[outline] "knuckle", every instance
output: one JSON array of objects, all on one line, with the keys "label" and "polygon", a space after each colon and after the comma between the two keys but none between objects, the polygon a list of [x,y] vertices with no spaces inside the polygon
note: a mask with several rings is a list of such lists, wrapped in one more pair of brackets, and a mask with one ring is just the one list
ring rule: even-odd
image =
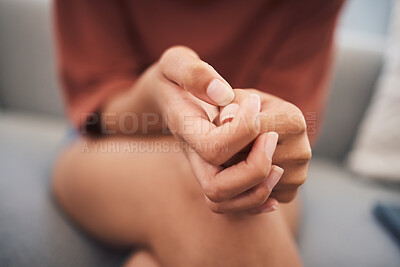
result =
[{"label": "knuckle", "polygon": [[256,190],[253,194],[253,200],[255,205],[258,206],[262,204],[266,201],[268,197],[270,192],[268,190],[265,186],[262,187],[258,189],[260,190]]},{"label": "knuckle", "polygon": [[249,124],[249,134],[250,136],[254,136],[254,137],[258,135],[260,132],[260,127],[258,123],[255,120],[250,123]]},{"label": "knuckle", "polygon": [[306,164],[311,160],[312,156],[312,151],[310,147],[311,146],[309,146],[301,151],[303,152],[299,154],[296,159],[297,162],[302,164]]},{"label": "knuckle", "polygon": [[270,168],[268,166],[272,165],[270,164],[271,160],[268,161],[264,164],[259,166],[259,176],[262,178],[264,178],[268,176]]},{"label": "knuckle", "polygon": [[191,63],[188,67],[187,72],[188,70],[188,77],[186,82],[186,86],[194,86],[199,84],[202,78],[203,79],[207,74],[208,70],[206,65],[204,62],[200,61],[198,61]]},{"label": "knuckle", "polygon": [[249,119],[246,115],[244,118],[244,121],[246,121],[246,127],[247,131],[246,135],[247,134],[254,137],[258,136],[260,134],[261,126],[260,127],[261,123],[257,121],[261,120],[260,119],[260,117],[252,118],[250,117]]},{"label": "knuckle", "polygon": [[161,58],[173,56],[177,55],[180,52],[186,50],[191,50],[191,49],[185,46],[181,45],[175,45],[166,49],[163,53],[161,57]]},{"label": "knuckle", "polygon": [[275,155],[274,156],[274,164],[292,165],[296,167],[298,167],[307,166],[312,157],[312,150],[307,140],[307,145],[299,144],[297,140],[296,142],[292,143],[290,147],[288,146],[284,148],[279,151],[279,154]]},{"label": "knuckle", "polygon": [[[270,166],[272,163],[272,158],[268,156],[267,156],[264,162],[264,167],[266,166]],[[267,171],[270,169],[268,168],[264,168],[265,171],[268,175]]]},{"label": "knuckle", "polygon": [[302,112],[298,107],[293,104],[289,103],[287,103],[287,108],[289,116],[289,129],[290,133],[295,134],[302,134],[306,133],[307,129],[307,126],[306,121]]},{"label": "knuckle", "polygon": [[304,175],[300,176],[299,175],[299,180],[297,182],[298,187],[302,185],[306,182],[307,176],[307,174]]},{"label": "knuckle", "polygon": [[176,48],[176,45],[165,50],[162,54],[160,58],[160,63],[161,65],[168,64],[168,63],[171,59],[175,57],[176,53],[177,46]]},{"label": "knuckle", "polygon": [[263,116],[260,116],[251,111],[252,107],[249,103],[244,103],[243,105],[244,113],[236,117],[236,120],[235,131],[247,136],[250,136],[254,138],[258,136],[260,133],[262,126],[261,128],[262,121],[261,123],[262,117]]},{"label": "knuckle", "polygon": [[297,190],[297,188],[304,184],[306,180],[306,175],[298,176],[290,181],[285,183],[283,183],[283,187],[287,189],[288,190]]},{"label": "knuckle", "polygon": [[269,166],[271,166],[272,160],[271,158],[267,157],[266,158],[262,163],[252,164],[254,165],[250,167],[253,169],[254,169],[256,177],[259,178],[264,178],[268,176],[269,172]]},{"label": "knuckle", "polygon": [[306,133],[307,129],[307,127],[305,119],[303,115],[301,114],[297,114],[299,115],[292,115],[290,121],[291,125],[290,129],[291,133],[297,134],[300,135]]},{"label": "knuckle", "polygon": [[291,114],[296,115],[302,115],[302,112],[299,107],[296,106],[296,105],[289,102],[287,102],[287,107]]},{"label": "knuckle", "polygon": [[161,66],[166,66],[164,65],[169,64],[174,61],[184,53],[184,52],[192,54],[194,57],[198,57],[198,56],[195,51],[194,51],[190,48],[186,46],[180,45],[176,45],[168,48],[163,52],[160,58],[159,62]]},{"label": "knuckle", "polygon": [[307,176],[305,173],[304,175],[300,175],[295,177],[287,178],[283,180],[282,179],[275,188],[279,190],[278,191],[282,190],[283,191],[287,191],[296,190],[306,182]]},{"label": "knuckle", "polygon": [[207,198],[211,201],[215,203],[219,203],[223,201],[224,199],[223,200],[222,190],[214,183],[208,183],[207,185],[203,187],[203,191]]},{"label": "knuckle", "polygon": [[202,153],[202,158],[210,164],[215,165],[213,166],[218,166],[224,163],[224,158],[222,157],[221,156],[219,152],[211,150],[213,151],[209,151]]},{"label": "knuckle", "polygon": [[295,189],[287,190],[276,192],[276,194],[274,194],[274,197],[280,202],[284,203],[288,203],[290,202],[296,197],[297,193],[297,188]]},{"label": "knuckle", "polygon": [[198,76],[205,73],[207,71],[205,63],[199,60],[192,63],[188,66],[188,71],[190,75],[194,77],[194,76]]},{"label": "knuckle", "polygon": [[213,212],[218,214],[222,214],[223,212],[223,211],[220,205],[211,201],[207,199],[207,205],[209,209]]}]

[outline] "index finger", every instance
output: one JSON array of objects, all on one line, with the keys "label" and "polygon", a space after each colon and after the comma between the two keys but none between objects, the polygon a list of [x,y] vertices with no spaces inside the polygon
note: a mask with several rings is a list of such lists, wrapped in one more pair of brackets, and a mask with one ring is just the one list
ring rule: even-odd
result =
[{"label": "index finger", "polygon": [[259,135],[260,125],[258,116],[260,111],[260,99],[258,95],[253,94],[249,94],[240,105],[238,112],[233,120],[218,127],[203,117],[197,116],[184,116],[186,112],[181,114],[179,120],[179,125],[190,125],[192,128],[180,127],[178,133],[204,160],[213,165],[220,165],[224,163],[251,142]]}]

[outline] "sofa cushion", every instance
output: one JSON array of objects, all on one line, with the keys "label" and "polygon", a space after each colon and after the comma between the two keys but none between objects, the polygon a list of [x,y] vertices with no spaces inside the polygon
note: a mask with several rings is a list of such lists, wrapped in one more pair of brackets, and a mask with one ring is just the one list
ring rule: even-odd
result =
[{"label": "sofa cushion", "polygon": [[2,0],[0,3],[0,34],[1,38],[0,45],[0,104],[6,109],[41,112],[46,114],[59,115],[63,114],[63,110],[61,98],[59,93],[54,55],[52,16],[51,9],[52,5],[50,0]]},{"label": "sofa cushion", "polygon": [[0,113],[0,265],[8,266],[119,266],[126,254],[113,251],[98,244],[79,231],[67,220],[54,204],[50,194],[49,185],[49,172],[57,150],[66,130],[66,123],[61,120],[17,114]]},{"label": "sofa cushion", "polygon": [[400,3],[397,1],[393,3],[390,33],[385,54],[384,67],[379,79],[377,86],[377,90],[365,115],[357,136],[354,148],[350,153],[348,164],[350,168],[357,173],[373,178],[387,180],[400,183],[400,142],[400,104],[400,75]]},{"label": "sofa cushion", "polygon": [[322,266],[326,267],[347,266],[361,266],[365,267],[386,266],[399,266],[400,260],[400,249],[395,241],[387,231],[380,224],[373,215],[373,208],[379,202],[400,204],[400,188],[388,187],[361,179],[350,172],[345,170],[343,166],[330,160],[315,157],[312,161],[308,179],[302,191],[304,209],[299,241],[301,251],[306,266]]},{"label": "sofa cushion", "polygon": [[371,97],[374,87],[376,79],[380,73],[383,49],[383,39],[370,36],[360,36],[354,33],[342,34],[338,42],[339,45],[337,51],[333,76],[333,82],[321,131],[321,136],[315,147],[314,154],[330,158],[339,161],[344,159],[352,144],[357,128]]}]

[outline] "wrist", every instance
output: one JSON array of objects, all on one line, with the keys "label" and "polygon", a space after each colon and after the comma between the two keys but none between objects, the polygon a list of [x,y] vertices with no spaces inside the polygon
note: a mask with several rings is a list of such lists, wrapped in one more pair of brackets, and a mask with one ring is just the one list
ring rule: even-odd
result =
[{"label": "wrist", "polygon": [[149,134],[161,132],[162,128],[162,121],[161,112],[155,98],[153,82],[155,78],[155,72],[153,66],[151,66],[145,71],[129,89],[110,98],[103,106],[101,110],[101,123],[102,133],[107,134],[117,134],[134,135]]}]

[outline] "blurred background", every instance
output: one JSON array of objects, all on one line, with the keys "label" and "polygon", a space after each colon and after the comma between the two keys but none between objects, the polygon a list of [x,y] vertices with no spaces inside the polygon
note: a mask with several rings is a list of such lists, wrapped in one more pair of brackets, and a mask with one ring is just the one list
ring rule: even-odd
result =
[{"label": "blurred background", "polygon": [[[400,266],[400,247],[393,235],[377,218],[375,208],[378,203],[400,206],[400,3],[395,0],[349,0],[346,5],[340,20],[336,41],[337,45],[330,97],[321,136],[314,152],[309,178],[302,191],[304,213],[298,242],[306,266]],[[50,0],[0,0],[0,266],[119,266],[125,255],[108,249],[94,242],[72,227],[52,204],[48,186],[48,173],[67,128],[56,73]]]}]

